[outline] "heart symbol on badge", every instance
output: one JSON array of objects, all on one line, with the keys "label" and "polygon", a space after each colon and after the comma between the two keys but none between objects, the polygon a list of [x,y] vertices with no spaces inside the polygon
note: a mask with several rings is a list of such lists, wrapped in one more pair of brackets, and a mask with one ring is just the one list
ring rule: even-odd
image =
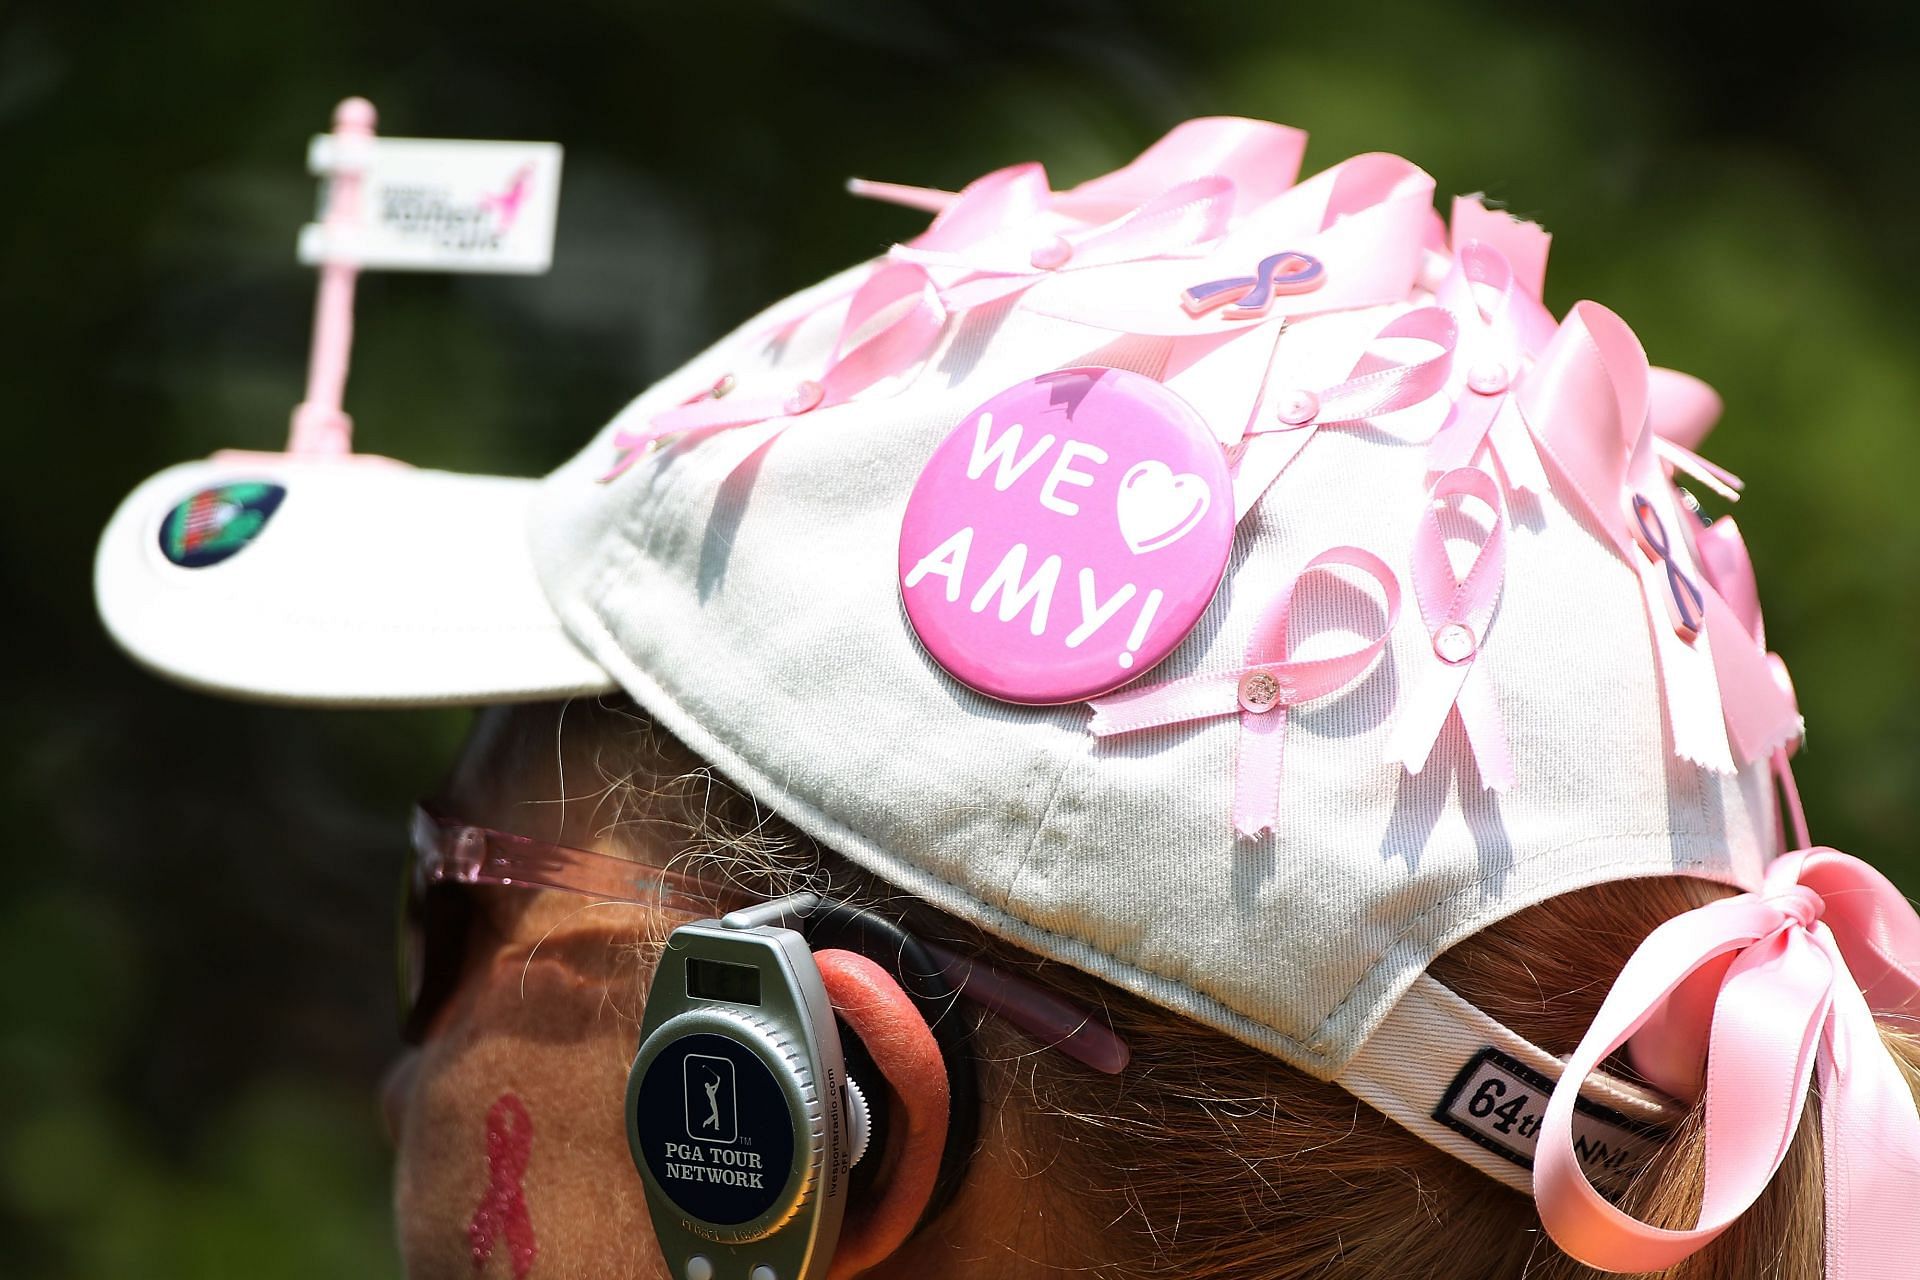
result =
[{"label": "heart symbol on badge", "polygon": [[1132,466],[1121,479],[1116,498],[1116,515],[1123,538],[1136,555],[1163,548],[1179,540],[1199,523],[1211,504],[1211,492],[1203,477],[1190,473],[1175,473],[1164,463],[1148,459]]}]

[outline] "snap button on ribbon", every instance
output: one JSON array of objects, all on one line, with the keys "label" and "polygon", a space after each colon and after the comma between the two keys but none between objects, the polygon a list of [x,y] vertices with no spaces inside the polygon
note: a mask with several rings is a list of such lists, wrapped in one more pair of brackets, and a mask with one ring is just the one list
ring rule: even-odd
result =
[{"label": "snap button on ribbon", "polygon": [[1034,249],[1029,256],[1032,267],[1041,270],[1054,270],[1066,264],[1073,256],[1073,246],[1063,236],[1055,235],[1049,241]]},{"label": "snap button on ribbon", "polygon": [[1473,657],[1477,649],[1477,640],[1470,628],[1460,623],[1449,623],[1437,629],[1432,635],[1432,643],[1435,654],[1448,664],[1458,664]]},{"label": "snap button on ribbon", "polygon": [[1510,373],[1504,364],[1496,361],[1486,361],[1475,365],[1468,371],[1467,384],[1469,389],[1478,394],[1489,396],[1501,394],[1508,389],[1510,382]]},{"label": "snap button on ribbon", "polygon": [[824,388],[818,381],[806,380],[798,384],[783,406],[785,412],[789,415],[798,415],[806,413],[817,407],[824,399]]},{"label": "snap button on ribbon", "polygon": [[1297,389],[1284,394],[1275,410],[1278,420],[1290,426],[1303,426],[1313,421],[1320,411],[1320,399],[1314,391]]},{"label": "snap button on ribbon", "polygon": [[1283,687],[1282,682],[1266,670],[1253,670],[1244,674],[1239,682],[1238,701],[1243,710],[1257,714],[1264,714],[1276,706],[1290,701],[1291,689]]}]

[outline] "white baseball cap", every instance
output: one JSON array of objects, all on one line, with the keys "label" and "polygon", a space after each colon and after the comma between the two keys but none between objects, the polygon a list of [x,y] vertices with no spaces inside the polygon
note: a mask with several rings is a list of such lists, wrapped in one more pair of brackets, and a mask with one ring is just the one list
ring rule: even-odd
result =
[{"label": "white baseball cap", "polygon": [[[1738,483],[1691,452],[1718,411],[1711,391],[1649,365],[1623,321],[1588,303],[1556,322],[1540,303],[1547,235],[1467,198],[1442,222],[1429,176],[1395,156],[1360,156],[1296,184],[1303,134],[1248,120],[1190,121],[1118,173],[1057,193],[1031,164],[989,175],[957,195],[863,183],[862,192],[941,211],[927,234],[774,306],[644,393],[544,481],[453,475],[379,459],[225,455],[161,472],[113,516],[97,556],[99,607],[118,643],[159,673],[224,695],[312,705],[483,703],[624,690],[678,737],[783,816],[874,874],[989,932],[1088,972],[1346,1087],[1421,1136],[1520,1190],[1529,1188],[1533,1138],[1499,1130],[1468,1103],[1487,1078],[1549,1089],[1562,1064],[1426,976],[1443,949],[1523,907],[1602,881],[1679,873],[1755,891],[1784,838],[1774,780],[1801,722],[1764,640],[1738,534],[1702,528],[1671,480],[1678,469],[1723,492]],[[1573,1120],[1596,1179],[1677,1110],[1657,1092],[1594,1073]]]}]

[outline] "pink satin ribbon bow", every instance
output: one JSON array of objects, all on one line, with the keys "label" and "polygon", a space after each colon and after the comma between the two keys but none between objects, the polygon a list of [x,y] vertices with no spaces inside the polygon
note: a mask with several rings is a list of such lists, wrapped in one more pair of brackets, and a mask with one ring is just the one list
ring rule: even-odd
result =
[{"label": "pink satin ribbon bow", "polygon": [[[1255,837],[1278,826],[1284,740],[1289,708],[1342,690],[1363,675],[1382,651],[1400,612],[1400,586],[1390,568],[1370,551],[1344,545],[1315,555],[1267,608],[1255,628],[1247,650],[1246,665],[1237,671],[1203,675],[1132,689],[1092,701],[1091,733],[1103,737],[1240,713],[1240,728],[1233,821],[1241,835]],[[1354,649],[1319,659],[1291,660],[1290,612],[1295,590],[1308,573],[1339,567],[1355,568],[1373,578],[1384,597],[1385,615],[1380,631]]]},{"label": "pink satin ribbon bow", "polygon": [[[1452,470],[1437,478],[1415,536],[1412,551],[1412,589],[1431,641],[1428,657],[1403,698],[1388,748],[1388,759],[1417,774],[1425,768],[1449,715],[1458,713],[1485,789],[1505,791],[1513,784],[1513,765],[1489,677],[1477,662],[1501,594],[1506,563],[1506,517],[1498,485],[1489,473],[1470,467]],[[1464,577],[1455,575],[1439,513],[1447,498],[1476,498],[1492,511],[1492,524]]]},{"label": "pink satin ribbon bow", "polygon": [[[1893,885],[1864,862],[1830,849],[1812,849],[1777,859],[1760,890],[1710,904],[1669,921],[1651,934],[1624,967],[1581,1045],[1572,1055],[1546,1109],[1532,1178],[1543,1224],[1565,1251],[1585,1264],[1614,1272],[1664,1271],[1705,1246],[1753,1204],[1779,1168],[1796,1131],[1813,1076],[1819,1075],[1825,1168],[1827,1280],[1911,1280],[1920,1259],[1920,1119],[1902,1069],[1881,1041],[1874,1013],[1908,1020],[1920,1012],[1920,918]],[[1574,1151],[1571,1123],[1579,1082],[1628,1039],[1634,1066],[1657,1085],[1685,1098],[1705,1086],[1705,1177],[1703,1206],[1694,1228],[1658,1229],[1625,1214],[1592,1188]]]}]

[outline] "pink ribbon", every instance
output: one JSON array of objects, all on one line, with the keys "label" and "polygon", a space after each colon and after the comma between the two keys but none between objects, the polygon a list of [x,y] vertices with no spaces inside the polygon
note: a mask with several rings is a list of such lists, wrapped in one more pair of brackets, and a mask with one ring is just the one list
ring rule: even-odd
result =
[{"label": "pink ribbon", "polygon": [[[1053,210],[1086,223],[1110,222],[1174,186],[1199,176],[1218,175],[1233,178],[1243,209],[1263,205],[1294,185],[1308,137],[1303,131],[1267,122],[1235,117],[1203,117],[1180,123],[1124,167],[1087,181],[1067,191],[1050,194]],[[847,185],[852,194],[937,213],[949,209],[965,194],[854,178]]]},{"label": "pink ribbon", "polygon": [[514,1280],[524,1280],[537,1255],[538,1245],[524,1195],[523,1181],[529,1164],[533,1132],[532,1120],[517,1094],[503,1093],[489,1109],[486,1120],[488,1184],[467,1228],[474,1269],[478,1272],[492,1256],[497,1243],[504,1237]]},{"label": "pink ribbon", "polygon": [[[1256,331],[1273,340],[1283,318],[1403,301],[1417,280],[1425,252],[1423,235],[1432,217],[1433,178],[1398,156],[1364,155],[1347,160],[1258,207],[1237,200],[1231,228],[1199,257],[1143,261],[1105,270],[1058,273],[1040,282],[1023,302],[1036,312],[1134,335],[1171,337],[1178,342],[1240,339]],[[1325,282],[1310,292],[1279,297],[1261,322],[1230,318],[1215,312],[1195,316],[1184,305],[1185,290],[1199,282],[1247,274],[1261,261],[1279,251],[1309,255],[1325,266]]]},{"label": "pink ribbon", "polygon": [[[945,236],[934,246],[923,240],[893,248],[891,260],[913,263],[948,278],[939,289],[943,302],[956,311],[988,305],[1028,289],[1049,275],[1161,258],[1192,256],[1224,234],[1236,204],[1236,186],[1230,178],[1214,175],[1179,183],[1112,221],[1083,229],[1055,230],[1059,222],[1033,218],[1004,224],[993,234],[947,247]],[[968,193],[941,217],[947,219],[963,212]]]},{"label": "pink ribbon", "polygon": [[1504,254],[1491,245],[1475,241],[1459,246],[1454,266],[1437,291],[1437,300],[1455,316],[1461,327],[1462,374],[1452,412],[1429,446],[1428,469],[1438,472],[1474,465],[1483,445],[1489,449],[1509,487],[1530,492],[1544,492],[1548,482],[1528,431],[1508,392],[1531,358],[1551,340],[1555,325],[1543,304],[1517,286],[1514,272]]},{"label": "pink ribbon", "polygon": [[[1315,555],[1267,608],[1254,630],[1242,669],[1129,689],[1091,702],[1090,731],[1099,738],[1239,713],[1240,725],[1234,811],[1236,830],[1251,838],[1278,827],[1284,741],[1288,709],[1347,687],[1365,673],[1382,651],[1400,611],[1400,585],[1389,567],[1371,552],[1344,545]],[[1354,568],[1371,576],[1380,588],[1387,609],[1381,631],[1352,650],[1317,659],[1291,660],[1290,610],[1296,588],[1309,572],[1339,568]]]},{"label": "pink ribbon", "polygon": [[[1488,677],[1477,662],[1501,594],[1506,561],[1505,512],[1497,482],[1483,470],[1463,468],[1444,473],[1435,483],[1412,545],[1412,589],[1431,641],[1428,660],[1403,699],[1388,747],[1387,760],[1403,764],[1411,774],[1423,771],[1449,715],[1458,713],[1485,789],[1505,792],[1513,783],[1513,767],[1499,711]],[[1451,497],[1476,498],[1490,509],[1494,519],[1464,578],[1455,575],[1438,512]]]},{"label": "pink ribbon", "polygon": [[1696,551],[1704,576],[1712,591],[1707,603],[1707,626],[1721,678],[1728,731],[1738,754],[1745,760],[1769,757],[1799,849],[1811,845],[1804,811],[1788,759],[1805,729],[1787,667],[1779,655],[1768,651],[1752,559],[1732,517],[1722,517],[1696,535]]},{"label": "pink ribbon", "polygon": [[[1515,391],[1514,400],[1539,449],[1565,483],[1568,506],[1581,508],[1639,577],[1675,750],[1683,757],[1714,772],[1731,773],[1735,765],[1724,714],[1727,699],[1749,695],[1736,663],[1715,665],[1714,592],[1700,574],[1684,531],[1689,516],[1680,509],[1657,455],[1649,411],[1649,364],[1637,338],[1618,315],[1593,302],[1577,303]],[[1690,620],[1697,596],[1706,616],[1705,628]]]},{"label": "pink ribbon", "polygon": [[812,411],[845,403],[884,378],[903,372],[932,352],[948,316],[1023,292],[1041,280],[1065,272],[1197,253],[1224,234],[1239,200],[1265,201],[1290,186],[1304,150],[1304,133],[1251,120],[1213,119],[1183,124],[1122,170],[1058,195],[1050,190],[1043,166],[1024,163],[989,173],[956,195],[885,184],[855,182],[855,192],[940,211],[927,232],[895,248],[853,294],[835,349],[822,376],[767,394],[702,399],[659,413],[645,429],[616,435],[617,463],[603,480],[619,475],[657,441],[669,436],[692,440],[735,427],[770,421],[786,424]]},{"label": "pink ribbon", "polygon": [[[1450,243],[1456,255],[1472,242],[1481,242],[1498,251],[1510,266],[1515,283],[1527,295],[1536,301],[1544,297],[1544,281],[1552,236],[1538,224],[1518,218],[1502,210],[1489,210],[1480,196],[1461,196],[1454,199],[1449,215]],[[1553,321],[1547,316],[1549,329]]]},{"label": "pink ribbon", "polygon": [[1651,367],[1648,375],[1649,415],[1657,453],[1668,466],[1686,472],[1730,502],[1738,500],[1743,483],[1736,475],[1699,456],[1695,451],[1720,417],[1724,405],[1716,392],[1701,379],[1670,369]]},{"label": "pink ribbon", "polygon": [[644,430],[617,432],[614,443],[621,456],[606,479],[619,475],[657,441],[671,435],[693,440],[741,425],[777,420],[782,428],[815,409],[842,404],[882,379],[909,367],[930,349],[944,325],[947,312],[924,269],[906,264],[887,264],[878,270],[853,294],[828,366],[819,380],[806,380],[777,395],[704,397],[656,415]]},{"label": "pink ribbon", "polygon": [[[1565,1252],[1589,1266],[1616,1272],[1663,1272],[1704,1247],[1755,1202],[1785,1158],[1815,1074],[1819,1077],[1826,1185],[1826,1275],[1829,1280],[1907,1280],[1920,1253],[1920,1117],[1901,1068],[1881,1041],[1874,1012],[1905,1020],[1920,1014],[1920,918],[1892,884],[1865,863],[1829,848],[1783,856],[1768,869],[1762,889],[1690,911],[1655,930],[1628,961],[1553,1091],[1542,1126],[1532,1179],[1542,1222]],[[1704,1090],[1706,1183],[1698,1222],[1686,1230],[1657,1229],[1626,1214],[1602,1197],[1585,1177],[1573,1146],[1572,1117],[1580,1084],[1610,1053],[1628,1041],[1634,1066],[1657,1085],[1686,1098]]]},{"label": "pink ribbon", "polygon": [[[1243,516],[1321,428],[1357,425],[1389,429],[1375,419],[1415,406],[1444,390],[1450,376],[1458,333],[1456,322],[1446,309],[1432,305],[1405,313],[1388,323],[1370,340],[1345,380],[1320,390],[1300,388],[1267,393],[1262,413],[1247,433],[1248,437],[1235,465],[1236,512]],[[1383,340],[1414,339],[1428,344],[1432,351],[1420,359],[1402,360],[1376,353],[1374,347]]]},{"label": "pink ribbon", "polygon": [[[1363,154],[1322,173],[1261,208],[1247,211],[1203,261],[1147,262],[1117,274],[1088,273],[1044,283],[1024,300],[1029,309],[1131,333],[1171,339],[1161,381],[1196,407],[1226,446],[1238,445],[1252,427],[1278,358],[1279,339],[1289,319],[1402,302],[1419,279],[1433,223],[1432,178],[1398,157]],[[1194,286],[1251,273],[1276,254],[1300,255],[1321,265],[1311,289],[1276,295],[1256,318],[1227,307],[1195,315],[1186,303]]]}]

